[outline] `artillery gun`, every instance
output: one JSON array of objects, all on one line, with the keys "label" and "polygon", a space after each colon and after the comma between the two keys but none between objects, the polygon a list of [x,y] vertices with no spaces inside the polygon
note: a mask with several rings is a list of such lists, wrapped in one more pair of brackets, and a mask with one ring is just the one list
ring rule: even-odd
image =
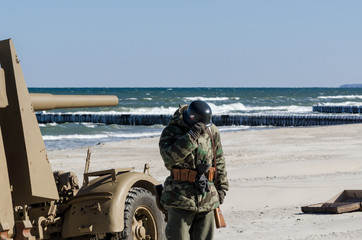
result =
[{"label": "artillery gun", "polygon": [[35,115],[33,110],[43,110],[57,108],[99,106],[118,104],[118,98],[114,96],[58,96],[45,94],[29,94],[14,47],[12,39],[0,41],[0,192],[0,239],[140,239],[161,239],[164,224],[162,214],[157,208],[154,196],[154,185],[159,183],[152,177],[146,173],[132,172],[132,168],[114,169],[84,173],[84,185],[80,188],[75,173],[52,172],[45,147]]}]

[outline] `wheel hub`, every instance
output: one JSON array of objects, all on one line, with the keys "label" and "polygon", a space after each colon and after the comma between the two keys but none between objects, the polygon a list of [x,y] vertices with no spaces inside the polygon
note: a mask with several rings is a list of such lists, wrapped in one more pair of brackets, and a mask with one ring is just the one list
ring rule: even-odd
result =
[{"label": "wheel hub", "polygon": [[141,225],[137,225],[135,229],[135,234],[138,240],[139,239],[144,239],[146,235],[146,229]]},{"label": "wheel hub", "polygon": [[157,239],[157,229],[155,219],[150,210],[145,206],[139,206],[134,213],[133,218],[132,230],[133,232],[133,240],[146,240]]}]

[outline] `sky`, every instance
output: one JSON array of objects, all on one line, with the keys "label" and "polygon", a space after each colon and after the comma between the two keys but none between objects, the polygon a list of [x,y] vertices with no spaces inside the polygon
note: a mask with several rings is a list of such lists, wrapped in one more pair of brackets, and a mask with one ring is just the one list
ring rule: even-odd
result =
[{"label": "sky", "polygon": [[109,0],[105,1],[81,0],[74,1],[68,0],[56,1],[42,0],[2,1],[0,19],[0,40],[12,38],[17,52],[28,87],[337,87],[343,84],[354,83],[362,83],[362,1],[352,0],[345,1],[327,0],[237,0],[217,1],[213,0],[181,1],[136,0],[132,1]]}]

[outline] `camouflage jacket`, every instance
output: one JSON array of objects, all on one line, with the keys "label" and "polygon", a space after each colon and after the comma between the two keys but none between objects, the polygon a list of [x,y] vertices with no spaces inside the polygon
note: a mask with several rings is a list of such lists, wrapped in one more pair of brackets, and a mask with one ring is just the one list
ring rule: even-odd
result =
[{"label": "camouflage jacket", "polygon": [[[207,133],[201,135],[199,139],[193,140],[188,132],[190,130],[182,118],[182,112],[186,110],[188,106],[183,106],[177,110],[168,125],[163,131],[159,141],[160,153],[164,161],[166,168],[170,171],[174,168],[184,168],[196,170],[196,164],[203,163],[214,166],[213,149],[211,139]],[[224,194],[229,189],[225,164],[225,160],[223,156],[223,152],[220,139],[220,135],[216,127],[213,124],[210,128],[213,136],[216,149],[217,175],[216,182],[209,182],[209,187],[210,191],[203,194],[198,193],[194,183],[186,182],[174,181],[171,176],[165,179],[164,190],[161,198],[161,202],[166,208],[171,207],[200,212],[208,211],[212,210],[220,205],[219,200],[218,191]]]}]

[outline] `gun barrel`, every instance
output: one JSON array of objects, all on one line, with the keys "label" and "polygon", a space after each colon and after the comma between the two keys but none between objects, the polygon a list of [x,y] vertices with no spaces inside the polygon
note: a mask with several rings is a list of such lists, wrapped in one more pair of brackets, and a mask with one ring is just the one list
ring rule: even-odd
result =
[{"label": "gun barrel", "polygon": [[114,106],[118,105],[118,97],[113,95],[56,95],[45,93],[47,94],[34,93],[30,94],[31,101],[34,111],[45,110],[49,110],[61,108],[74,108],[91,107],[95,107]]}]

